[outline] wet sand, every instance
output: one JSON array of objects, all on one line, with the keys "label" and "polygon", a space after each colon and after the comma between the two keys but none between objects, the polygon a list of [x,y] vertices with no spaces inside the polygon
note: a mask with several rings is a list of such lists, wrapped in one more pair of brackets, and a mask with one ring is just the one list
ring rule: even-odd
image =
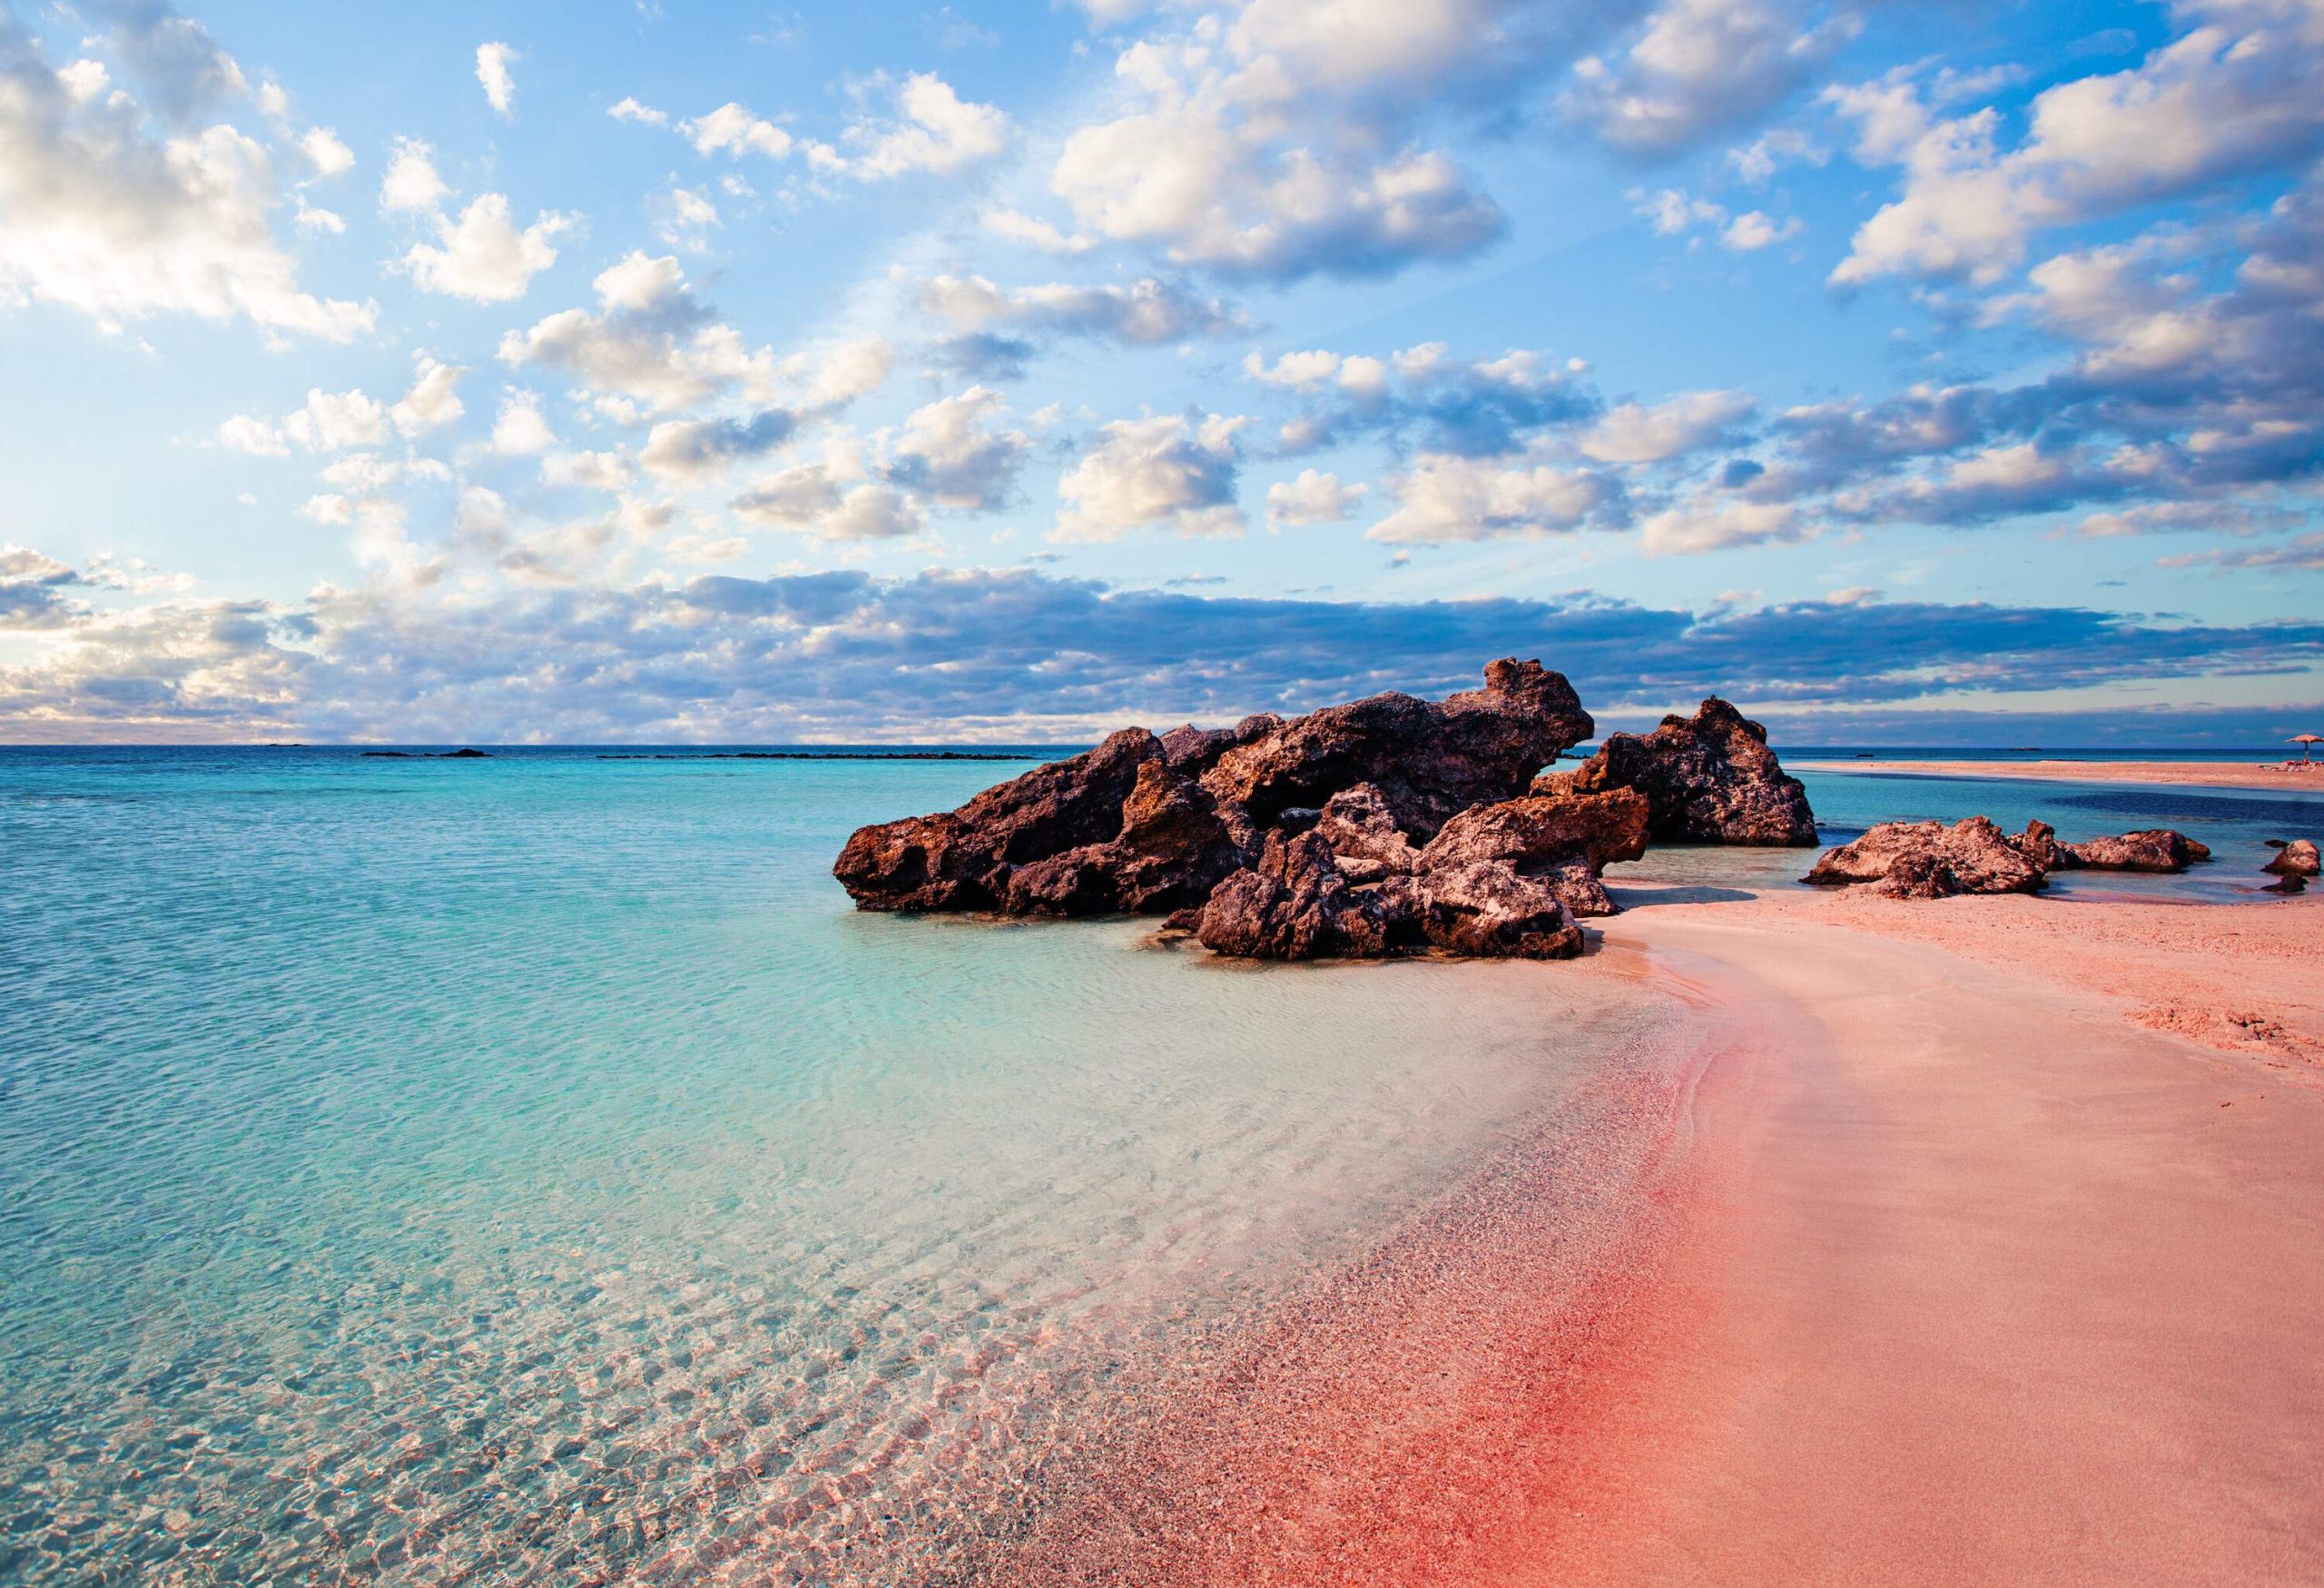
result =
[{"label": "wet sand", "polygon": [[1629,902],[1635,908],[1604,924],[1603,958],[1699,985],[1745,1033],[1693,1094],[1691,1209],[1659,1328],[1645,1331],[1593,1489],[1499,1580],[1527,1583],[2315,1584],[2324,1570],[2324,1095],[2258,1054],[2142,1028],[2076,972],[2143,933],[2128,918],[2169,913],[2181,954],[2197,955],[2226,918],[2316,944],[2312,904],[2163,912],[2143,905],[2067,905],[2086,952],[2051,966],[2013,957],[2029,926],[1967,900],[1932,906],[1797,894],[1724,902]]},{"label": "wet sand", "polygon": [[[1169,1374],[1125,1373],[1103,1418],[1045,1466],[1027,1510],[943,1581],[1100,1584],[1893,1584],[2286,1585],[2324,1583],[2324,1103],[2314,985],[2324,903],[2204,908],[2016,899],[1912,904],[1844,894],[1630,886],[1590,958],[1535,974],[1616,980],[1685,1011],[1662,1050],[1612,1056],[1585,1107],[1252,1331],[1186,1355]],[[2306,971],[2284,1004],[2302,1049],[2141,1021],[2162,960],[2174,955],[2202,998],[2225,998],[2236,979]]]},{"label": "wet sand", "polygon": [[2190,763],[2161,762],[1907,760],[1835,761],[1801,760],[1791,763],[1794,769],[1827,774],[1916,774],[2021,781],[2185,785],[2227,788],[2307,791],[2324,794],[2324,760],[2303,767],[2299,764],[2238,762]]}]

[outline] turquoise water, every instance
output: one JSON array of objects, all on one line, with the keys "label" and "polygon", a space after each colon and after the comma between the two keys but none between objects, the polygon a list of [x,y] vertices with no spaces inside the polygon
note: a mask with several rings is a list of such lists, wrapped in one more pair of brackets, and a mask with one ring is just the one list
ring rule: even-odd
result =
[{"label": "turquoise water", "polygon": [[[857,823],[952,804],[1016,767],[990,763],[602,761],[585,752],[519,752],[470,763],[366,760],[349,751],[3,751],[0,768],[0,1583],[909,1582],[1007,1507],[1039,1504],[1041,1464],[1110,1417],[1119,1386],[1357,1257],[1505,1145],[1557,1120],[1607,1054],[1648,1038],[1660,1014],[1592,966],[1234,967],[1145,946],[1139,923],[1009,925],[855,915],[826,868]],[[2278,797],[2085,790],[1816,776],[1817,808],[1839,828],[1895,815],[2043,815],[2070,837],[2170,820],[2256,867],[2260,838],[2321,824]],[[1804,855],[1722,853],[1718,863],[1796,875]],[[2232,891],[2223,876],[2127,884]]]},{"label": "turquoise water", "polygon": [[468,763],[363,760],[348,752],[0,752],[0,1580],[12,1583],[688,1582],[750,1562],[758,1580],[895,1582],[1084,1425],[1111,1369],[1239,1318],[1356,1251],[1561,1105],[1590,1054],[1638,1020],[1610,984],[1532,967],[1235,968],[1142,946],[1138,923],[1009,926],[855,915],[826,867],[856,823],[951,804],[1013,768],[991,764],[611,762],[543,753]]}]

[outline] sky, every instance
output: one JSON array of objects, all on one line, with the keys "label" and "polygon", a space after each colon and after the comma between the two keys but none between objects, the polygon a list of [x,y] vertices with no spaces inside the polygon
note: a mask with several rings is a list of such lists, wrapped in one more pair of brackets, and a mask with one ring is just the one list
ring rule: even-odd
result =
[{"label": "sky", "polygon": [[1472,686],[1492,656],[1535,656],[1572,677],[1603,727],[1634,726],[1719,692],[1799,743],[2256,745],[2324,728],[2324,0],[1885,5],[1791,0],[1063,0],[1018,5],[690,5],[680,0],[344,5],[0,5],[0,742],[1079,742],[1105,730]]}]

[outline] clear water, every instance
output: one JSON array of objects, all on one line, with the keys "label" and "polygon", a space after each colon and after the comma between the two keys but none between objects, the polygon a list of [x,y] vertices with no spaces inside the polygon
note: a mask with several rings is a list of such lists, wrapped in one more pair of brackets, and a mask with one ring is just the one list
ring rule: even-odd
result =
[{"label": "clear water", "polygon": [[[855,915],[826,869],[857,823],[950,805],[1017,767],[990,763],[602,761],[586,752],[512,752],[481,763],[369,760],[346,750],[0,751],[0,1583],[914,1582],[945,1540],[1038,1500],[1043,1461],[1082,1438],[1128,1371],[1234,1327],[1343,1266],[1571,1106],[1597,1066],[1664,1018],[1616,977],[1582,966],[1231,967],[1145,946],[1137,923],[1012,926]],[[2069,837],[2167,823],[2221,850],[2209,875],[2061,883],[2221,898],[2255,881],[2262,838],[2324,829],[2316,806],[2279,796],[1809,774],[1833,836],[1897,815],[2043,817]],[[1799,852],[1667,852],[1633,872],[1781,884],[1805,868]]]},{"label": "clear water", "polygon": [[7,1583],[620,1582],[915,1580],[888,1561],[965,1525],[1076,1432],[1110,1367],[1245,1316],[1354,1254],[1563,1105],[1592,1061],[1645,1018],[1613,980],[1546,966],[1232,967],[1143,946],[1137,923],[1004,926],[855,915],[826,869],[856,823],[952,804],[1014,767],[984,764],[600,762],[585,754],[519,753],[473,763],[365,760],[347,751],[0,751],[0,1580]]}]

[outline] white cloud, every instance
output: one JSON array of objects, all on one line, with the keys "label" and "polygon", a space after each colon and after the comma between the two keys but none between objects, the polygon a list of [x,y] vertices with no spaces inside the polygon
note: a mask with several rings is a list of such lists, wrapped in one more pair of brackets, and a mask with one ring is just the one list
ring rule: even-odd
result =
[{"label": "white cloud", "polygon": [[520,57],[507,44],[494,42],[479,45],[476,54],[476,74],[492,109],[503,117],[512,116],[515,84],[509,67],[511,62]]},{"label": "white cloud", "polygon": [[1779,222],[1758,211],[1751,211],[1737,216],[1720,233],[1721,245],[1737,252],[1754,251],[1796,237],[1803,229],[1803,224],[1797,217],[1787,217]]},{"label": "white cloud", "polygon": [[1072,542],[1109,541],[1147,527],[1159,527],[1183,537],[1240,535],[1246,524],[1236,497],[1240,452],[1237,436],[1246,420],[1212,414],[1196,423],[1175,415],[1112,421],[1102,428],[1099,439],[1060,479],[1058,489],[1064,505],[1049,538]]},{"label": "white cloud", "polygon": [[1798,0],[1665,0],[1649,15],[1625,54],[1613,59],[1592,54],[1577,63],[1565,109],[1617,148],[1649,157],[1671,154],[1762,113],[1797,87],[1854,32],[1854,17],[1846,12],[1821,25],[1810,25]]},{"label": "white cloud", "polygon": [[722,218],[714,202],[702,191],[673,185],[662,203],[663,212],[655,223],[656,237],[668,244],[699,252],[708,248],[708,232],[722,225]]},{"label": "white cloud", "polygon": [[1808,527],[1790,503],[1758,502],[1731,498],[1718,501],[1699,498],[1680,507],[1649,517],[1642,526],[1641,548],[1648,557],[1694,555],[1745,546],[1801,539],[1808,533]]},{"label": "white cloud", "polygon": [[923,281],[920,291],[921,306],[960,330],[973,330],[999,324],[1020,330],[1106,337],[1134,345],[1150,346],[1238,332],[1246,327],[1242,313],[1217,300],[1201,298],[1179,284],[1147,278],[1122,286],[1085,287],[1055,282],[1006,291],[982,277],[943,275]]},{"label": "white cloud", "polygon": [[832,409],[875,392],[885,383],[894,366],[894,350],[885,340],[877,336],[842,342],[828,343],[783,360],[778,370],[783,380],[800,393],[801,400],[810,409]]},{"label": "white cloud", "polygon": [[1265,500],[1269,523],[1278,526],[1298,526],[1346,520],[1367,490],[1367,487],[1344,485],[1335,474],[1305,468],[1293,480],[1275,482],[1267,489]]},{"label": "white cloud", "polygon": [[797,427],[797,416],[784,409],[770,409],[744,419],[704,418],[665,421],[653,427],[638,460],[649,472],[665,478],[687,480],[714,477],[736,461],[764,455],[789,439]]},{"label": "white cloud", "polygon": [[300,141],[300,148],[313,166],[319,177],[327,179],[341,174],[353,167],[356,158],[330,128],[317,127],[310,130]]},{"label": "white cloud", "polygon": [[1684,190],[1670,188],[1649,192],[1644,190],[1631,190],[1628,195],[1635,212],[1648,220],[1655,232],[1664,235],[1681,235],[1699,226],[1722,225],[1728,219],[1728,210],[1714,202],[1690,197]]},{"label": "white cloud", "polygon": [[2311,90],[2324,59],[2324,24],[2309,7],[2228,0],[2184,10],[2183,15],[2218,18],[2156,50],[2135,68],[2061,83],[2034,97],[2024,142],[2007,152],[2000,146],[2001,117],[1991,108],[1956,118],[1937,117],[1906,74],[1828,93],[1829,99],[1857,125],[1856,157],[1866,164],[1904,166],[1902,192],[1857,230],[1850,254],[1831,273],[1836,285],[1855,285],[1898,272],[1994,281],[2022,258],[2034,232],[2087,221],[2190,191],[2221,178],[2304,159],[2324,145],[2324,99]]},{"label": "white cloud", "polygon": [[219,443],[230,449],[257,456],[287,456],[289,449],[279,427],[271,421],[250,415],[236,415],[222,422],[217,432]]},{"label": "white cloud", "polygon": [[[723,152],[734,158],[750,152],[779,160],[791,153],[794,143],[790,134],[738,104],[731,102],[702,117],[677,123],[677,131],[687,138],[700,154]],[[628,119],[646,120],[643,115]]]},{"label": "white cloud", "polygon": [[859,122],[842,135],[842,151],[817,144],[810,153],[817,166],[867,180],[882,180],[916,173],[949,174],[1000,153],[1007,144],[1009,118],[994,106],[962,101],[950,85],[931,73],[910,74],[896,90],[892,118]]},{"label": "white cloud", "polygon": [[888,477],[948,508],[974,511],[995,511],[1006,505],[1031,442],[1022,431],[1000,428],[997,422],[1008,409],[1002,394],[987,387],[975,386],[913,410],[895,441]]},{"label": "white cloud", "polygon": [[427,354],[417,355],[414,383],[404,398],[391,408],[389,414],[399,432],[408,439],[452,423],[465,413],[464,405],[457,394],[457,386],[467,369],[442,363]]},{"label": "white cloud", "polygon": [[571,371],[599,395],[601,403],[640,402],[651,412],[668,412],[691,408],[738,384],[755,399],[769,391],[775,375],[774,360],[767,350],[747,351],[736,333],[694,300],[675,256],[650,257],[635,251],[595,278],[603,313],[575,308],[549,315],[525,330],[511,330],[502,337],[497,356],[510,365],[538,363]]},{"label": "white cloud", "polygon": [[610,107],[607,113],[614,119],[637,124],[659,127],[669,125],[670,118],[666,113],[659,109],[645,104],[634,97],[625,97]]},{"label": "white cloud", "polygon": [[919,534],[925,527],[924,514],[910,493],[875,481],[849,485],[858,473],[854,461],[842,449],[838,456],[818,462],[793,466],[767,478],[731,504],[737,515],[750,521],[785,529],[810,532],[828,541],[851,542],[903,538]]},{"label": "white cloud", "polygon": [[261,456],[284,456],[292,442],[309,451],[336,451],[346,448],[379,445],[388,438],[387,409],[359,389],[337,394],[310,389],[304,405],[276,422],[248,415],[237,415],[222,423],[217,433],[219,443],[230,449]]},{"label": "white cloud", "polygon": [[395,142],[379,198],[381,210],[390,212],[433,213],[448,191],[434,166],[432,146],[419,140],[399,137]]},{"label": "white cloud", "polygon": [[553,265],[559,255],[551,240],[571,229],[573,218],[552,212],[543,214],[521,232],[514,224],[507,198],[499,193],[485,193],[471,202],[456,222],[439,214],[436,219],[438,244],[418,243],[406,255],[402,263],[420,290],[480,302],[507,302],[524,295],[533,276]]},{"label": "white cloud", "polygon": [[605,491],[617,491],[627,486],[631,475],[627,462],[618,452],[586,450],[544,456],[540,473],[545,483]]},{"label": "white cloud", "polygon": [[[63,75],[48,68],[35,43],[0,19],[0,43],[9,44],[12,65],[0,81],[0,306],[43,301],[80,311],[107,328],[152,314],[191,314],[210,320],[246,319],[269,332],[305,334],[345,342],[371,330],[377,312],[371,304],[318,298],[299,289],[297,266],[272,236],[268,219],[278,200],[272,165],[262,145],[224,123],[158,142],[146,135],[142,108],[125,94],[105,90],[102,73],[69,65]],[[197,104],[206,68],[197,49],[189,78],[177,85]],[[182,44],[207,41],[197,27]]]},{"label": "white cloud", "polygon": [[1043,252],[1064,255],[1082,254],[1098,246],[1097,240],[1083,233],[1066,234],[1053,222],[1012,209],[998,208],[984,211],[980,218],[984,228],[1009,242]]},{"label": "white cloud", "polygon": [[1533,538],[1620,525],[1622,495],[1619,483],[1600,473],[1500,459],[1424,453],[1406,471],[1390,478],[1386,488],[1397,504],[1394,510],[1366,531],[1368,538],[1391,543],[1442,544],[1512,538]]},{"label": "white cloud", "polygon": [[1735,424],[1754,411],[1755,400],[1747,393],[1730,390],[1709,390],[1681,394],[1650,408],[1632,401],[1615,407],[1581,436],[1578,445],[1582,454],[1602,462],[1641,464],[1659,462],[1726,440]]},{"label": "white cloud", "polygon": [[556,438],[540,410],[537,396],[528,391],[509,389],[504,394],[490,439],[494,450],[507,456],[535,455],[547,452],[556,444]]},{"label": "white cloud", "polygon": [[345,221],[336,212],[310,206],[301,194],[296,201],[294,222],[302,232],[325,232],[336,235],[345,232]]}]

